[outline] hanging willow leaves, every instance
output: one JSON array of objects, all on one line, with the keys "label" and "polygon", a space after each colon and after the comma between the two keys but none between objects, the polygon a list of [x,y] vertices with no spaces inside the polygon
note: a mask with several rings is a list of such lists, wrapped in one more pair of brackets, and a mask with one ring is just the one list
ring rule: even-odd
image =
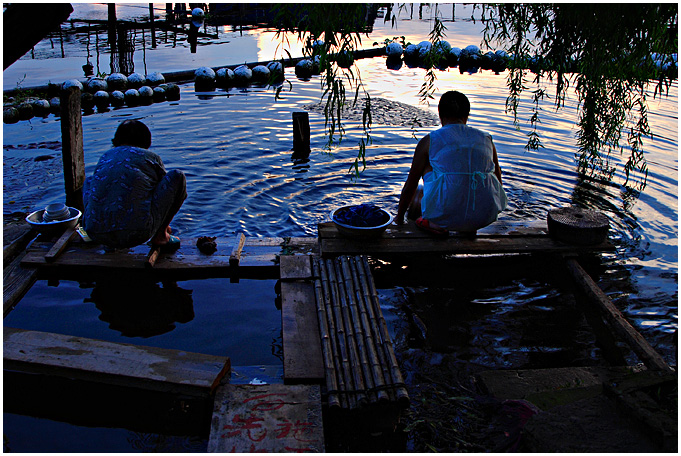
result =
[{"label": "hanging willow leaves", "polygon": [[[274,22],[278,30],[278,36],[285,41],[287,33],[296,33],[299,41],[306,43],[303,52],[304,56],[317,60],[322,76],[322,100],[324,101],[325,129],[327,137],[327,149],[341,142],[346,133],[343,124],[343,112],[346,107],[356,104],[360,97],[360,92],[364,96],[363,135],[359,142],[358,154],[350,169],[357,175],[366,167],[366,148],[371,142],[371,106],[370,98],[364,89],[359,70],[353,63],[353,52],[359,49],[362,41],[362,36],[369,36],[365,31],[365,18],[368,6],[364,4],[317,3],[319,4],[279,4],[273,6],[275,14]],[[348,98],[346,89],[354,91],[354,96]]]},{"label": "hanging willow leaves", "polygon": [[[508,76],[509,95],[506,105],[507,111],[512,113],[517,124],[519,100],[527,88],[525,84],[530,70],[536,74],[534,84],[540,84],[544,78],[555,82],[556,90],[554,100],[556,108],[563,108],[568,89],[572,87],[577,95],[579,112],[577,139],[579,173],[612,180],[616,170],[608,160],[612,151],[629,152],[624,167],[626,186],[634,170],[640,177],[638,186],[643,189],[647,175],[647,167],[643,151],[643,139],[652,136],[647,119],[647,94],[652,84],[654,96],[667,93],[671,83],[677,76],[675,52],[678,46],[678,8],[677,4],[508,4],[480,7],[485,25],[483,42],[489,47],[493,42],[506,47],[513,60]],[[529,148],[538,148],[541,143],[538,134],[530,133]],[[535,108],[530,122],[535,132],[540,112]]]}]

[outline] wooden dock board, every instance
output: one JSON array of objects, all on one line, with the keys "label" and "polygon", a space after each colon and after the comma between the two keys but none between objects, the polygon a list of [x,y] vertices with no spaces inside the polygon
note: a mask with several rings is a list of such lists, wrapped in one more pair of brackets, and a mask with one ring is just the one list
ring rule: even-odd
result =
[{"label": "wooden dock board", "polygon": [[5,266],[3,270],[3,317],[6,317],[13,308],[33,285],[36,281],[38,276],[38,272],[35,268],[29,267],[21,267],[21,261],[25,255],[22,253],[14,260],[10,264]]},{"label": "wooden dock board", "polygon": [[315,300],[314,286],[310,279],[312,275],[310,257],[305,255],[285,256],[280,257],[282,308],[282,330],[284,361],[284,383],[321,383],[324,379],[323,363],[321,349],[321,342]]},{"label": "wooden dock board", "polygon": [[[77,239],[57,258],[50,262],[46,261],[45,256],[53,246],[49,243],[34,243],[22,261],[22,265],[37,268],[43,271],[74,275],[85,274],[109,273],[117,271],[129,271],[159,275],[180,275],[187,274],[198,277],[230,277],[238,274],[244,278],[254,275],[268,274],[274,276],[278,273],[277,257],[281,250],[282,238],[245,240],[241,237],[216,239],[218,250],[210,255],[200,252],[196,246],[196,239],[182,239],[182,246],[174,253],[161,253],[152,268],[146,267],[149,246],[143,245],[131,248],[108,251],[98,244],[84,243]],[[236,262],[235,250],[239,250],[240,255]]]},{"label": "wooden dock board", "polygon": [[270,384],[268,385],[224,385],[219,387],[216,393],[208,447],[208,452],[219,453],[282,452],[324,452],[324,445],[320,387],[316,385],[292,385]]},{"label": "wooden dock board", "polygon": [[477,254],[481,255],[494,254],[523,253],[558,253],[582,251],[607,251],[615,249],[608,241],[601,244],[585,246],[571,245],[555,240],[548,236],[545,224],[541,225],[520,226],[509,223],[504,223],[497,226],[491,225],[479,231],[476,237],[470,237],[454,234],[446,238],[436,238],[419,229],[411,222],[400,226],[391,224],[381,237],[370,239],[356,239],[345,237],[340,234],[332,222],[318,224],[321,253],[323,256],[348,255],[384,255],[407,254],[413,255],[448,254]]},{"label": "wooden dock board", "polygon": [[224,376],[230,373],[230,358],[182,351],[108,342],[104,341],[44,332],[22,330],[4,327],[3,353],[4,369],[31,373],[46,374],[102,383],[205,397],[211,394]]}]

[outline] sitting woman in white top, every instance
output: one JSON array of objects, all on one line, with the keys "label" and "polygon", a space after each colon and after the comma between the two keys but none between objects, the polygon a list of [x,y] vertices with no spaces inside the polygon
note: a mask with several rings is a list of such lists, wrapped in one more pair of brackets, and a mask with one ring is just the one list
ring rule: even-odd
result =
[{"label": "sitting woman in white top", "polygon": [[[416,147],[411,168],[401,193],[396,220],[401,225],[409,208],[408,217],[416,220],[416,225],[434,234],[445,235],[451,230],[471,234],[497,220],[498,213],[507,207],[507,198],[502,185],[501,169],[498,162],[497,152],[491,137],[488,133],[466,125],[470,110],[470,103],[465,95],[457,91],[449,91],[442,95],[438,107],[441,127],[422,138]],[[418,185],[423,177],[423,186]]]}]

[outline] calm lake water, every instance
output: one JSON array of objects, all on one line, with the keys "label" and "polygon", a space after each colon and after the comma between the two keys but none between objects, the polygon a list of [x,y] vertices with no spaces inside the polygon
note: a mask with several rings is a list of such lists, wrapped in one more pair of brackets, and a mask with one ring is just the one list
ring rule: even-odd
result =
[{"label": "calm lake water", "polygon": [[[327,153],[323,115],[310,113],[312,151],[309,161],[292,161],[291,114],[320,99],[322,92],[318,76],[302,82],[287,68],[292,87],[277,101],[271,88],[230,89],[209,97],[195,95],[193,84],[182,84],[182,100],[83,116],[86,173],[90,176],[101,154],[108,149],[116,127],[123,119],[140,119],[150,127],[153,137],[152,149],[161,155],[168,169],[179,168],[187,174],[189,196],[172,225],[179,237],[230,236],[239,231],[250,237],[316,236],[317,223],[327,221],[330,210],[340,205],[373,202],[394,212],[417,140],[431,129],[374,124],[371,133],[374,142],[367,148],[367,167],[358,180],[347,174],[362,134],[360,123],[347,121],[344,141]],[[672,85],[667,96],[649,99],[649,121],[655,136],[644,143],[649,171],[647,187],[640,193],[624,191],[621,156],[612,156],[619,170],[612,183],[585,182],[575,171],[577,97],[566,100],[565,108],[556,112],[550,101],[543,103],[540,128],[544,149],[525,151],[529,102],[521,106],[519,130],[504,109],[507,92],[505,76],[486,71],[461,74],[457,68],[437,72],[436,101],[429,106],[420,104],[418,94],[426,72],[419,68],[386,69],[384,57],[356,61],[366,91],[372,97],[398,101],[436,113],[438,95],[453,88],[467,94],[472,104],[469,124],[491,132],[499,154],[509,205],[500,220],[544,221],[548,210],[577,202],[608,214],[611,239],[618,249],[604,258],[599,284],[634,325],[671,364],[675,364],[678,305],[678,84]],[[560,294],[545,279],[513,272],[470,289],[465,282],[439,289],[411,279],[390,284],[377,275],[383,304],[414,396],[420,394],[418,372],[444,375],[452,366],[473,365],[485,368],[525,368],[560,351],[563,364],[597,363],[598,353],[578,322],[563,331],[570,342],[529,337],[527,326],[546,336],[569,320],[562,311]],[[177,298],[178,313],[160,328],[139,328],[139,322],[153,318],[147,313],[118,313],[105,298],[108,288],[63,281],[55,288],[39,281],[4,322],[6,326],[230,356],[234,366],[281,364],[280,315],[275,306],[275,281],[240,281],[208,280],[180,282],[178,287],[191,291],[191,299]],[[3,126],[3,214],[32,211],[63,199],[59,118],[52,116]],[[184,36],[150,49],[148,31],[143,52],[140,33],[134,59],[137,72],[172,71],[266,60],[281,56],[273,31],[236,29],[221,26],[218,39],[200,39],[197,54],[191,54]],[[100,430],[101,443],[79,438],[92,430],[58,422],[59,433],[44,420],[5,413],[5,444],[14,451],[137,451],[125,429]],[[65,58],[54,38],[35,47],[35,60],[29,54],[3,72],[3,88],[37,85],[83,76],[81,68],[87,58],[88,34],[64,35]],[[425,7],[419,20],[417,7],[402,10],[395,29],[378,17],[364,46],[403,34],[412,44],[427,39],[435,10]],[[447,40],[455,47],[480,44],[482,24],[468,20],[472,7],[457,5],[453,22],[451,4],[438,11],[447,28]],[[76,4],[72,18],[106,18],[106,5]],[[147,5],[118,5],[118,19],[147,17]],[[413,314],[430,328],[424,346],[413,343]],[[90,36],[90,61],[97,62],[99,71],[110,73],[107,54],[96,55],[94,34]],[[53,438],[35,439],[29,429],[42,429]],[[127,289],[115,296],[122,302],[138,293]],[[63,432],[71,436],[68,448],[58,443]],[[106,34],[98,37],[103,53]],[[300,55],[292,39],[291,54]],[[148,291],[165,297],[162,289]],[[42,155],[55,158],[35,162]],[[412,441],[406,449],[420,448]]]}]

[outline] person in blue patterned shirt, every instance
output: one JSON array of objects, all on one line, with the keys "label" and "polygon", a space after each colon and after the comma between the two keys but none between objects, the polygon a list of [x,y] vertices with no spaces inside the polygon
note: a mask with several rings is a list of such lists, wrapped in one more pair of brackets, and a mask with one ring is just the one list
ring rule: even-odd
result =
[{"label": "person in blue patterned shirt", "polygon": [[119,125],[112,141],[114,147],[103,154],[100,158],[93,175],[86,180],[83,191],[84,210],[82,224],[89,237],[95,241],[114,248],[134,247],[148,241],[167,250],[178,248],[181,240],[171,234],[170,222],[179,210],[187,196],[185,174],[178,170],[166,171],[160,156],[149,150],[151,143],[151,133],[145,124],[136,120],[126,120]]}]

